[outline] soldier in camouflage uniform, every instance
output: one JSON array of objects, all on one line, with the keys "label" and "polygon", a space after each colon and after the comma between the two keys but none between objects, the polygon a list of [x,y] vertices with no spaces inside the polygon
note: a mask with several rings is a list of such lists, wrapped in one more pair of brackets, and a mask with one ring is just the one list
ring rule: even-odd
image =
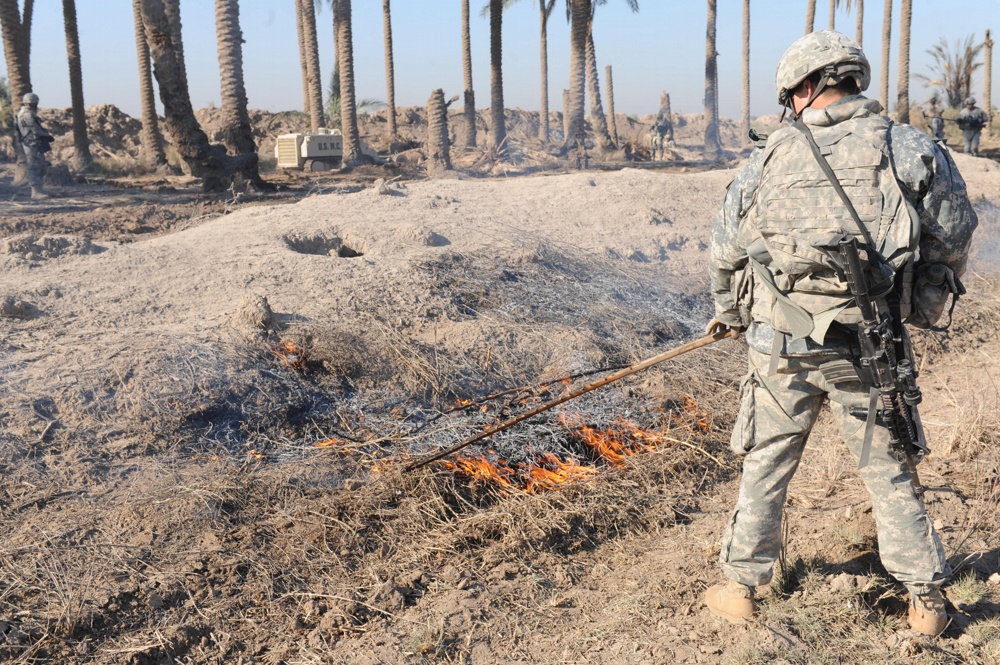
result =
[{"label": "soldier in camouflage uniform", "polygon": [[930,135],[936,140],[945,141],[944,126],[944,120],[935,104],[932,103],[929,110],[929,114],[928,127]]},{"label": "soldier in camouflage uniform", "polygon": [[989,121],[989,115],[982,109],[977,107],[975,98],[970,97],[965,100],[965,107],[955,118],[956,123],[963,132],[964,153],[978,156],[978,151],[981,131]]},{"label": "soldier in camouflage uniform", "polygon": [[27,162],[28,181],[31,187],[32,199],[47,199],[48,195],[43,190],[43,183],[46,171],[50,165],[44,154],[49,151],[52,140],[52,136],[43,128],[37,116],[37,110],[39,99],[35,93],[27,93],[23,98],[21,107],[16,117],[16,127],[19,140],[24,148]]},{"label": "soldier in camouflage uniform", "polygon": [[[742,382],[740,412],[732,436],[732,448],[745,458],[738,500],[723,537],[720,559],[727,582],[707,589],[706,602],[711,612],[737,624],[756,613],[753,588],[768,584],[781,547],[781,520],[788,487],[823,402],[829,402],[851,454],[861,460],[867,424],[849,413],[852,407],[869,407],[870,391],[857,374],[859,312],[828,248],[838,240],[860,235],[860,229],[819,164],[800,127],[785,127],[771,134],[731,184],[713,227],[710,276],[717,309],[708,333],[730,329],[747,334],[750,371]],[[961,178],[946,150],[908,125],[891,125],[877,102],[860,95],[870,82],[870,66],[859,45],[839,32],[818,31],[799,39],[784,54],[777,71],[778,100],[807,126],[887,262],[897,273],[903,315],[917,320],[911,301],[914,266],[941,264],[954,276],[963,274],[976,221]],[[859,473],[870,494],[877,526],[880,557],[887,571],[911,591],[910,625],[924,634],[940,634],[948,623],[941,587],[950,572],[940,541],[919,497],[905,453],[890,447],[888,429],[877,424],[870,439],[869,458]],[[879,285],[882,308],[894,287],[889,275]]]}]

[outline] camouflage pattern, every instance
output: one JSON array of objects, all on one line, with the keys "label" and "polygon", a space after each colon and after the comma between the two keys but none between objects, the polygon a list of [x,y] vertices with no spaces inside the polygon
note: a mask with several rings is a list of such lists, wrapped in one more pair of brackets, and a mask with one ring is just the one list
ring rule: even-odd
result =
[{"label": "camouflage pattern", "polygon": [[40,125],[35,108],[26,104],[20,108],[16,120],[16,128],[25,152],[29,185],[35,188],[42,188],[45,174],[50,165],[44,156],[43,147],[46,147],[43,139],[51,139],[51,135]]},{"label": "camouflage pattern", "polygon": [[975,106],[975,99],[966,100],[966,106],[955,118],[956,124],[962,129],[964,149],[965,154],[970,154],[978,156],[981,129],[989,122],[989,115],[982,109]]},{"label": "camouflage pattern", "polygon": [[[920,236],[913,239],[921,262],[943,263],[960,277],[964,273],[973,230],[977,223],[966,193],[965,184],[946,150],[936,144],[925,134],[907,125],[894,125],[882,139],[883,159],[868,171],[881,171],[880,188],[886,201],[895,200],[896,210],[871,211],[870,216],[880,216],[874,235],[883,243],[894,237],[895,250],[906,253],[904,238],[911,232]],[[826,188],[825,200],[833,190],[824,180],[815,179],[818,167],[810,151],[806,148],[795,153],[802,163],[789,164],[781,160],[782,154],[756,149],[730,186],[712,228],[710,279],[716,306],[716,319],[728,325],[748,326],[747,341],[760,352],[770,352],[773,335],[774,298],[748,275],[746,248],[759,236],[759,220],[768,210],[759,190],[766,172],[811,173],[818,190]],[[878,102],[854,95],[822,110],[806,109],[802,117],[820,141],[825,131],[834,137],[846,121],[870,120],[873,124],[885,122],[877,116]],[[784,346],[789,354],[811,354],[824,347],[811,340],[787,339]],[[791,294],[795,301],[813,311],[822,310],[824,297],[809,293]],[[844,232],[858,233],[839,199],[835,199],[830,213],[840,217]],[[769,136],[768,145],[781,143],[798,134],[794,128],[784,128]],[[906,222],[908,216],[916,219],[910,230],[892,227]],[[815,208],[811,201],[803,217],[813,215]],[[852,322],[849,312],[838,318],[848,323]],[[793,281],[779,276],[778,283]],[[905,202],[905,210],[897,207]]]},{"label": "camouflage pattern", "polygon": [[[816,177],[817,162],[797,129],[783,128],[771,134],[763,150],[755,150],[729,187],[712,229],[710,275],[718,322],[746,327],[751,367],[741,390],[741,409],[732,437],[733,449],[745,457],[738,501],[724,535],[720,557],[726,577],[754,587],[769,583],[780,550],[782,514],[788,487],[823,402],[828,400],[850,451],[858,459],[864,440],[865,422],[848,414],[851,406],[868,407],[869,394],[853,368],[858,354],[855,329],[850,320],[834,323],[825,339],[796,338],[772,325],[773,298],[762,297],[748,266],[748,248],[760,238],[769,213],[789,221],[789,232],[817,227],[832,219],[842,233],[857,234],[858,230],[839,200],[829,197],[830,184]],[[959,275],[964,272],[976,219],[963,181],[946,149],[909,125],[891,125],[879,115],[879,104],[856,94],[821,109],[807,108],[802,115],[884,253],[904,260],[894,262],[904,282],[913,261],[942,263]],[[859,472],[871,496],[878,532],[880,556],[888,572],[918,595],[940,586],[950,572],[939,539],[915,490],[904,456],[889,448],[887,429],[876,426],[868,464]],[[778,280],[789,295],[808,305],[812,293],[795,294],[811,277],[806,273]],[[804,234],[800,237],[806,252],[829,240]],[[793,199],[783,188],[793,187],[802,210],[794,210]],[[857,154],[838,154],[839,146],[851,146]],[[805,150],[787,149],[792,140],[800,142]],[[798,187],[797,177],[809,179],[809,187]],[[823,287],[828,290],[841,287],[831,282]]]},{"label": "camouflage pattern", "polygon": [[940,114],[935,114],[930,117],[928,124],[928,128],[932,137],[936,140],[945,141],[944,128],[944,120]]},{"label": "camouflage pattern", "polygon": [[776,86],[779,104],[784,105],[788,98],[788,94],[813,73],[831,67],[839,80],[848,75],[857,78],[859,90],[863,91],[867,89],[870,83],[870,65],[860,46],[854,40],[839,32],[827,30],[820,30],[805,35],[794,42],[785,52],[779,62],[776,73]]},{"label": "camouflage pattern", "polygon": [[[781,548],[782,516],[789,482],[800,462],[807,438],[819,414],[821,406],[827,397],[851,454],[857,459],[863,445],[865,422],[849,415],[848,408],[868,406],[868,390],[854,377],[834,383],[826,377],[838,374],[826,369],[844,363],[841,356],[829,353],[801,358],[781,358],[774,375],[767,376],[768,355],[750,349],[750,371],[742,386],[740,413],[733,432],[732,445],[737,454],[745,455],[738,501],[724,533],[720,557],[725,576],[750,586],[768,585]],[[905,458],[888,447],[888,430],[878,426],[875,431],[869,463],[858,471],[871,497],[878,534],[880,558],[887,571],[915,594],[924,594],[941,585],[950,573],[943,549],[922,502],[917,496]]]}]

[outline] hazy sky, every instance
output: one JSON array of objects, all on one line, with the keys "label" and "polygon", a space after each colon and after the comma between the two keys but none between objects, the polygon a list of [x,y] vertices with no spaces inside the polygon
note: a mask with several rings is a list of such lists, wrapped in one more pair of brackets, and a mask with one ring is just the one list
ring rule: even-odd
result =
[{"label": "hazy sky", "polygon": [[[669,91],[676,112],[700,112],[703,100],[706,4],[705,0],[639,0],[640,11],[632,14],[624,0],[611,0],[596,11],[595,40],[604,94],[604,65],[613,65],[616,111],[637,114],[655,112],[662,89]],[[432,90],[441,87],[449,97],[462,91],[460,0],[393,0],[392,7],[397,105],[425,105]],[[241,0],[246,85],[251,107],[277,111],[303,108],[293,0]],[[85,104],[113,103],[134,116],[140,112],[131,4],[126,0],[76,0],[82,53]],[[806,0],[751,0],[751,114],[776,113],[773,73],[781,53],[804,32]],[[974,33],[980,42],[985,28],[1000,30],[999,0],[914,0],[910,73],[927,72],[930,59],[925,51],[944,37],[953,42]],[[530,109],[539,108],[539,14],[535,0],[521,0],[504,15],[504,77],[506,106]],[[44,107],[70,105],[61,2],[38,0],[36,4],[32,42],[32,81]],[[214,8],[212,0],[182,0],[183,33],[192,102],[197,107],[219,103]],[[356,83],[358,97],[386,100],[381,1],[353,0]],[[738,117],[741,91],[741,0],[718,0],[718,38],[721,114]],[[550,108],[561,109],[561,92],[568,84],[569,34],[562,0],[549,21]],[[477,13],[486,0],[473,0],[472,36],[474,85],[480,109],[489,106],[489,23]],[[882,0],[867,0],[863,40],[874,70],[870,95],[877,98],[881,73]],[[331,9],[325,5],[317,17],[323,79],[328,83],[333,63]],[[898,46],[899,0],[893,14],[892,93],[894,97]],[[856,16],[841,9],[836,14],[837,27],[854,37]],[[816,28],[827,28],[828,0],[818,0]],[[911,81],[911,101],[922,102],[931,94],[919,82]],[[982,96],[981,75],[974,85],[977,98]]]}]

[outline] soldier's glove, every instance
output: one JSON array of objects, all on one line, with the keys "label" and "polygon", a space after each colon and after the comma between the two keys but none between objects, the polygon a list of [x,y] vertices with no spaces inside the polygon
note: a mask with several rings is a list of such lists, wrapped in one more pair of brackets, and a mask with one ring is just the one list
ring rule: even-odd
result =
[{"label": "soldier's glove", "polygon": [[733,330],[732,339],[737,340],[744,329],[742,326],[731,326],[713,318],[708,324],[705,329],[706,336],[714,335],[725,332],[728,330]]}]

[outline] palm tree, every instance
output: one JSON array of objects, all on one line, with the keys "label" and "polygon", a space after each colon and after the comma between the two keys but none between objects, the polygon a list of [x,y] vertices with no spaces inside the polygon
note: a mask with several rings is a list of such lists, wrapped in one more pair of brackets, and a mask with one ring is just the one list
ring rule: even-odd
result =
[{"label": "palm tree", "polygon": [[591,16],[588,22],[586,53],[586,77],[588,93],[590,99],[592,127],[596,138],[604,149],[612,148],[612,144],[608,129],[607,119],[604,113],[600,91],[596,58],[596,51],[593,38],[593,13],[600,0],[592,0]]},{"label": "palm tree", "polygon": [[92,162],[86,128],[86,117],[84,105],[80,48],[76,15],[75,0],[63,0],[64,28],[66,39],[71,95],[71,102],[75,156],[74,157],[74,167],[78,169],[84,168]]},{"label": "palm tree", "polygon": [[549,122],[548,79],[547,32],[547,24],[555,5],[556,0],[539,0],[540,20],[541,101],[540,112],[540,131],[539,136],[542,143],[547,144],[549,140],[550,127]]},{"label": "palm tree", "polygon": [[133,12],[137,57],[139,69],[142,126],[141,142],[143,155],[141,160],[149,167],[155,168],[167,163],[164,149],[163,140],[156,111],[152,72],[150,64],[150,53],[146,38],[146,34],[141,12],[140,0],[133,0]]},{"label": "palm tree", "polygon": [[351,5],[351,0],[333,0],[333,17],[337,63],[340,69],[340,97],[341,127],[343,135],[343,165],[349,167],[358,163],[363,159],[358,128],[355,92],[355,82],[353,62],[353,47]]},{"label": "palm tree", "polygon": [[30,75],[30,34],[33,9],[33,0],[25,0],[23,14],[19,7],[18,0],[0,0],[0,32],[3,36],[5,59],[7,68],[8,82],[12,105],[12,111],[16,114],[20,107],[23,96],[32,90]]},{"label": "palm tree", "polygon": [[192,175],[203,179],[203,188],[209,191],[223,191],[233,180],[234,176],[240,175],[251,181],[258,177],[256,171],[256,160],[244,155],[228,157],[223,146],[210,145],[207,137],[195,118],[190,98],[183,60],[183,48],[175,41],[180,32],[179,11],[179,0],[140,0],[142,19],[154,66],[154,71],[164,108],[166,125],[181,159]]},{"label": "palm tree", "polygon": [[816,7],[816,0],[808,0],[805,34],[808,34],[814,31]]},{"label": "palm tree", "polygon": [[309,88],[308,107],[310,118],[311,129],[314,133],[321,127],[325,125],[323,106],[323,96],[316,23],[316,8],[314,0],[294,0],[301,4],[301,11],[306,59],[307,76]]},{"label": "palm tree", "polygon": [[307,58],[305,47],[305,30],[303,22],[303,12],[300,0],[292,0],[295,7],[296,22],[303,92],[303,102],[304,108],[307,114],[309,113],[310,103],[310,90],[308,73]]},{"label": "palm tree", "polygon": [[470,15],[469,0],[462,0],[462,39],[463,61],[464,93],[464,104],[463,113],[466,124],[466,148],[472,148],[476,147],[476,121],[475,98],[472,79],[471,43],[470,34]]},{"label": "palm tree", "polygon": [[898,69],[898,95],[897,122],[908,124],[910,120],[909,115],[910,110],[909,99],[909,71],[910,49],[910,32],[912,17],[912,0],[901,0],[900,19],[900,51]]},{"label": "palm tree", "polygon": [[992,84],[992,48],[994,43],[990,35],[990,29],[985,30],[985,39],[983,43],[985,53],[984,60],[984,83],[983,106],[986,113],[990,116],[991,120],[988,124],[988,130],[991,135],[993,133],[992,122],[992,100],[991,96]]},{"label": "palm tree", "polygon": [[451,170],[452,166],[450,160],[448,123],[447,122],[447,109],[443,89],[436,89],[429,98],[426,110],[426,114],[428,126],[427,145],[427,167],[429,175],[434,175],[446,170]]},{"label": "palm tree", "polygon": [[608,106],[609,128],[612,141],[616,147],[619,143],[619,139],[617,131],[617,127],[614,104],[614,90],[612,72],[612,64],[606,65],[606,79],[608,99]]},{"label": "palm tree", "polygon": [[890,55],[891,35],[892,11],[893,0],[885,0],[884,5],[883,31],[882,38],[882,52],[880,102],[885,113],[889,112],[888,106],[889,88]]},{"label": "palm tree", "polygon": [[390,0],[383,0],[383,19],[385,54],[386,84],[387,88],[388,126],[390,137],[397,137],[397,126],[394,87],[394,73],[391,17]]},{"label": "palm tree", "polygon": [[932,56],[934,63],[931,67],[931,75],[915,74],[916,78],[922,81],[925,86],[940,89],[950,107],[955,108],[962,106],[963,100],[970,95],[972,75],[984,64],[978,60],[985,43],[974,44],[974,35],[969,35],[964,42],[956,42],[954,50],[950,48],[948,40],[944,38],[926,52]]},{"label": "palm tree", "polygon": [[490,0],[489,4],[491,69],[491,138],[494,148],[501,153],[505,152],[506,136],[503,93],[502,56],[502,17],[504,5],[504,0]]},{"label": "palm tree", "polygon": [[743,135],[747,138],[750,128],[750,73],[749,69],[750,51],[750,0],[744,0],[743,7],[743,29],[742,36],[743,40],[742,47],[743,62],[742,75],[742,103],[741,107],[742,115]]},{"label": "palm tree", "polygon": [[840,0],[830,0],[829,5],[829,30],[835,30],[835,12],[840,3]]},{"label": "palm tree", "polygon": [[568,150],[576,145],[577,141],[583,136],[585,128],[584,113],[586,73],[586,54],[588,27],[591,14],[591,0],[566,0],[571,25],[570,44],[570,84],[567,98],[566,125],[568,129],[564,140],[563,151]]},{"label": "palm tree", "polygon": [[[864,9],[864,0],[855,0],[857,7],[856,30],[856,40],[859,45],[863,45],[863,31]],[[850,8],[850,4],[851,0],[847,0],[848,4],[848,11]]]},{"label": "palm tree", "polygon": [[[15,116],[20,107],[23,96],[32,90],[30,75],[30,33],[33,8],[33,0],[25,0],[23,13],[20,11],[17,0],[0,0],[0,33],[3,37],[5,57],[8,75],[8,82],[11,99],[12,112]],[[15,131],[13,143],[17,166],[14,179],[14,185],[22,184],[27,179],[26,160],[23,148]]]},{"label": "palm tree", "polygon": [[223,118],[222,140],[232,154],[249,156],[255,163],[258,159],[256,144],[254,140],[248,110],[248,105],[243,72],[242,51],[243,39],[239,21],[239,9],[238,0],[215,0],[216,25],[220,74],[220,93]]},{"label": "palm tree", "polygon": [[716,39],[717,0],[707,0],[706,62],[705,67],[705,117],[706,121],[705,138],[705,150],[708,155],[717,158],[721,152],[721,145],[718,122],[717,89],[717,62]]}]

